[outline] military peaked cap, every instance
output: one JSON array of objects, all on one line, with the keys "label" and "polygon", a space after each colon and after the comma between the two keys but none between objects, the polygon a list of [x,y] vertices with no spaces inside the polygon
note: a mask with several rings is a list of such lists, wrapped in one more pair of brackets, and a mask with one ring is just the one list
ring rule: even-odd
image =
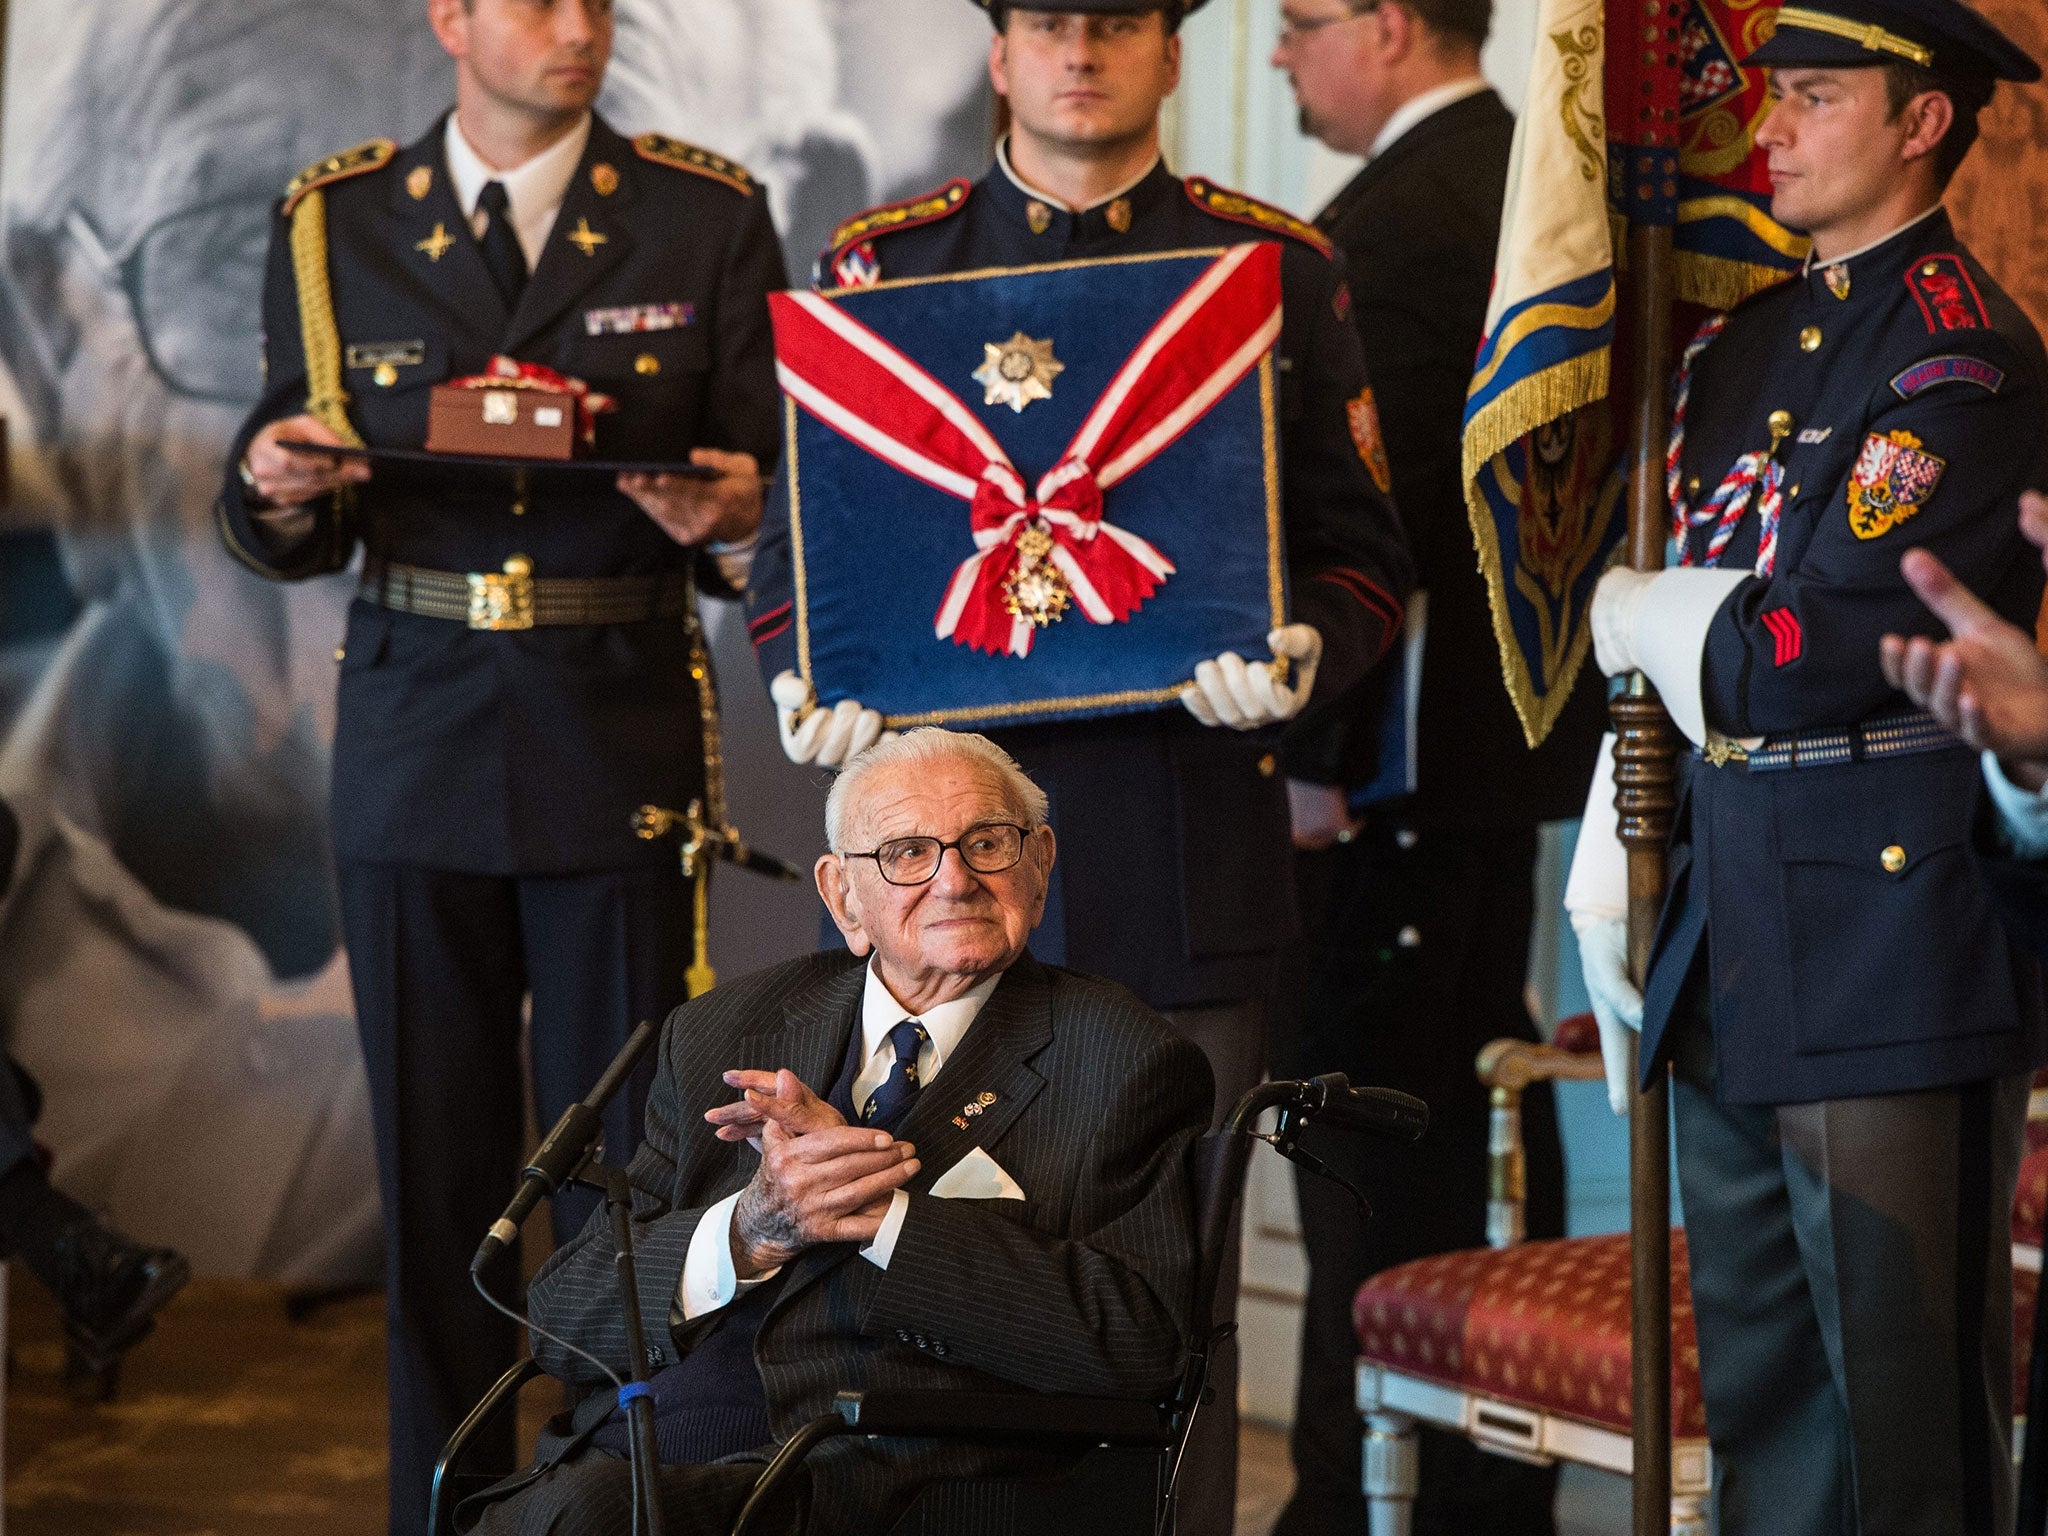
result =
[{"label": "military peaked cap", "polygon": [[2042,77],[2040,65],[1964,0],[1796,0],[1779,8],[1775,33],[1742,62],[1775,67],[1844,67],[1904,61],[1957,80],[2034,82]]},{"label": "military peaked cap", "polygon": [[1204,4],[1207,0],[1028,0],[973,0],[999,25],[1006,12],[1022,4],[1021,8],[1096,15],[1139,14],[1154,11],[1164,12],[1170,24],[1176,24]]}]

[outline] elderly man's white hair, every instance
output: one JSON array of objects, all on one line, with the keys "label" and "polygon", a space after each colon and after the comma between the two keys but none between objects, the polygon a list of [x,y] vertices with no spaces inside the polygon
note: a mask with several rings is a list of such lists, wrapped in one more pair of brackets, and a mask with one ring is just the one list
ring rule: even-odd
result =
[{"label": "elderly man's white hair", "polygon": [[879,742],[854,757],[840,773],[829,791],[824,814],[828,847],[835,853],[844,852],[848,813],[860,793],[862,784],[874,774],[898,767],[932,767],[944,763],[966,763],[988,769],[999,782],[1027,827],[1045,823],[1049,803],[1045,792],[1030,779],[1007,752],[984,735],[949,731],[939,727],[922,727]]}]

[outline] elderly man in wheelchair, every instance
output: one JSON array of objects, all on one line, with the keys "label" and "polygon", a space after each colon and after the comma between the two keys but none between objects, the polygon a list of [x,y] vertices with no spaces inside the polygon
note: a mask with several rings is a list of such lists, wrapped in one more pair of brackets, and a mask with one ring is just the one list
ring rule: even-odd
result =
[{"label": "elderly man in wheelchair", "polygon": [[[848,945],[728,983],[674,1011],[664,1027],[642,1145],[631,1166],[630,1287],[604,1211],[541,1269],[528,1294],[537,1363],[512,1371],[458,1434],[435,1477],[435,1536],[687,1536],[694,1532],[944,1533],[1173,1531],[1175,1479],[1225,1325],[1213,1322],[1220,1263],[1254,1135],[1315,1171],[1296,1141],[1308,1121],[1413,1140],[1428,1121],[1419,1101],[1330,1078],[1260,1085],[1208,1136],[1213,1082],[1203,1054],[1120,986],[1035,962],[1024,946],[1043,909],[1055,850],[1044,794],[986,738],[924,729],[879,743],[849,763],[829,794],[817,885]],[[454,1507],[452,1466],[478,1421],[544,1368],[582,1397],[545,1429],[534,1465]],[[622,1298],[636,1295],[647,1370],[635,1372]],[[654,1425],[635,1437],[620,1398]],[[636,1477],[627,1454],[637,1437],[648,1471]]]}]

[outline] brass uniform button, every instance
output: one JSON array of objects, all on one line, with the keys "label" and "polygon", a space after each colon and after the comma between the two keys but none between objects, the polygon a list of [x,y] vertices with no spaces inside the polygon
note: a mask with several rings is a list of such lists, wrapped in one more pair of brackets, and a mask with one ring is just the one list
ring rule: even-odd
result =
[{"label": "brass uniform button", "polygon": [[1027,223],[1034,234],[1043,234],[1050,228],[1052,221],[1052,212],[1048,205],[1042,201],[1034,199],[1027,203],[1026,212]]},{"label": "brass uniform button", "polygon": [[635,358],[634,367],[637,374],[650,377],[658,374],[662,368],[659,360],[653,353],[641,353]]},{"label": "brass uniform button", "polygon": [[377,364],[373,372],[373,381],[378,387],[389,388],[397,382],[399,377],[397,367],[388,362]]},{"label": "brass uniform button", "polygon": [[1931,277],[1939,274],[1940,268],[1937,263],[1931,261],[1924,264],[1920,270],[1921,275]]},{"label": "brass uniform button", "polygon": [[339,663],[345,660],[345,648],[341,647],[337,647],[333,654],[335,662]]},{"label": "brass uniform button", "polygon": [[505,560],[502,567],[503,574],[516,579],[522,579],[532,576],[533,564],[529,556],[514,553]]},{"label": "brass uniform button", "polygon": [[1277,772],[1277,761],[1274,755],[1270,753],[1261,755],[1257,761],[1257,770],[1262,777],[1271,777]]},{"label": "brass uniform button", "polygon": [[1816,351],[1821,346],[1823,338],[1821,329],[1817,326],[1808,326],[1803,328],[1799,334],[1799,345],[1802,351],[1810,353]]},{"label": "brass uniform button", "polygon": [[1791,433],[1794,423],[1794,419],[1789,411],[1780,409],[1772,411],[1767,419],[1767,425],[1774,438],[1783,438]]},{"label": "brass uniform button", "polygon": [[1903,870],[1907,862],[1906,851],[1900,846],[1895,844],[1885,847],[1880,856],[1880,861],[1886,873],[1897,874]]},{"label": "brass uniform button", "polygon": [[1699,476],[1692,476],[1688,483],[1689,493],[1696,496],[1700,492],[1702,484]]}]

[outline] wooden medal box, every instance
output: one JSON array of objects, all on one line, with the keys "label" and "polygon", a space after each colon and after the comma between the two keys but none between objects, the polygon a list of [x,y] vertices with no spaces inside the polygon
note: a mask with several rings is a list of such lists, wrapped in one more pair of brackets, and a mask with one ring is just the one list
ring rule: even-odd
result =
[{"label": "wooden medal box", "polygon": [[555,460],[572,460],[578,448],[576,396],[566,392],[528,385],[468,387],[443,383],[432,388],[429,407],[429,427],[425,447],[432,452]]}]

